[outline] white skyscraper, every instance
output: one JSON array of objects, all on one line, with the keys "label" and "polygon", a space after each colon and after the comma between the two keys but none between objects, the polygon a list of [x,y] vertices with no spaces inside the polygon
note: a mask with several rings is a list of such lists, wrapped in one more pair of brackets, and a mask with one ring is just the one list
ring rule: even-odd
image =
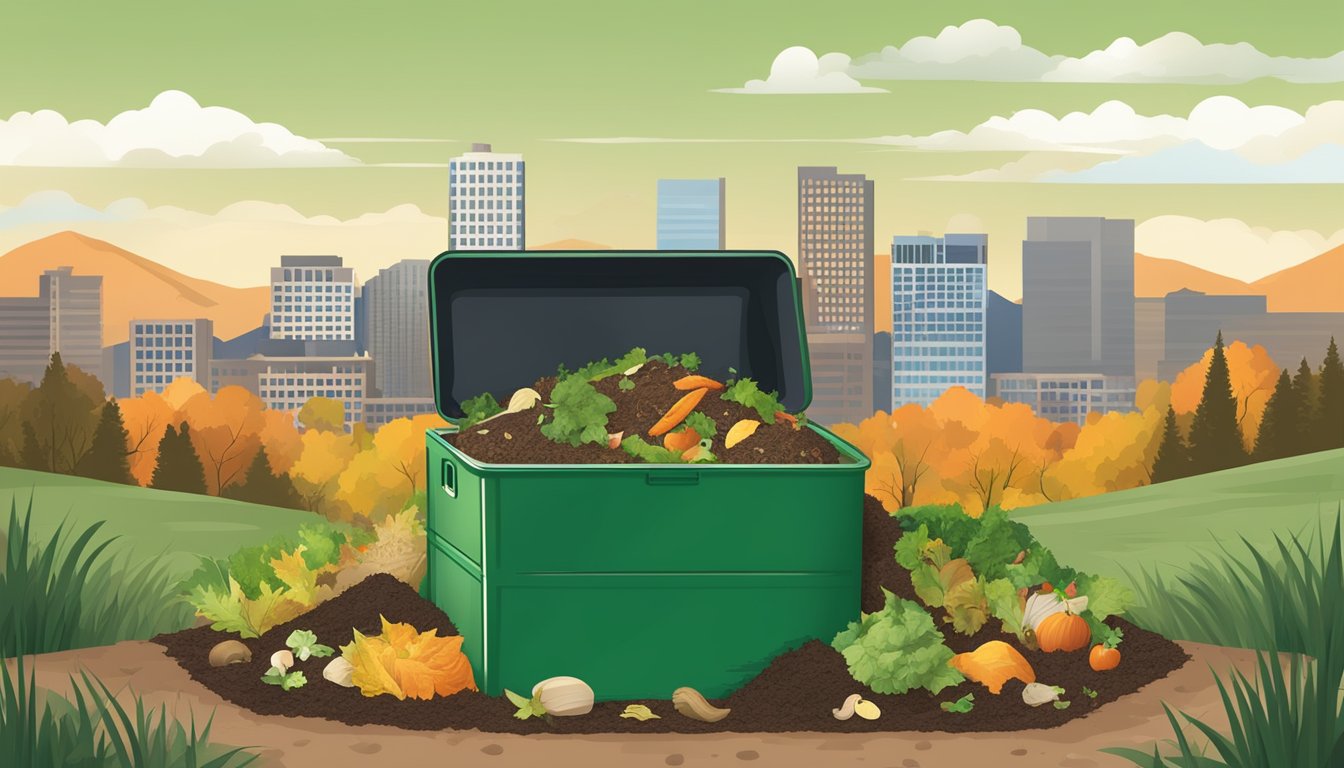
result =
[{"label": "white skyscraper", "polygon": [[130,321],[129,352],[131,367],[130,394],[136,398],[147,392],[160,393],[177,378],[193,378],[204,387],[210,387],[209,371],[212,357],[213,323],[210,319],[138,319]]},{"label": "white skyscraper", "polygon": [[472,151],[450,160],[450,250],[525,250],[525,164],[521,154],[492,153],[490,144],[473,144]]},{"label": "white skyscraper", "polygon": [[911,402],[928,406],[950,387],[961,386],[984,399],[986,374],[987,236],[983,234],[949,234],[941,238],[925,236],[896,236],[892,248],[892,409]]},{"label": "white skyscraper", "polygon": [[355,276],[352,268],[342,266],[342,259],[337,256],[281,256],[281,266],[271,268],[271,338],[310,341],[355,341],[354,303],[355,295]]}]

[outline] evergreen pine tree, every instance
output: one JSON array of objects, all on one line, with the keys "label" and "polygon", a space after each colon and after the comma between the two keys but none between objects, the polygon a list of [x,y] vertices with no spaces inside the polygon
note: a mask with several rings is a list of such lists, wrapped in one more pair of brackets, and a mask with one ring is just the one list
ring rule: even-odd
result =
[{"label": "evergreen pine tree", "polygon": [[188,425],[184,421],[179,432],[174,426],[169,426],[159,444],[157,463],[149,486],[158,489],[203,494],[207,492],[203,467],[190,438]]},{"label": "evergreen pine tree", "polygon": [[1174,409],[1169,405],[1161,442],[1153,465],[1152,478],[1153,483],[1163,482],[1188,476],[1190,472],[1190,459],[1188,449],[1177,425]]},{"label": "evergreen pine tree", "polygon": [[1296,455],[1305,451],[1307,447],[1303,444],[1301,428],[1302,418],[1298,394],[1286,369],[1284,368],[1273,393],[1267,403],[1261,422],[1252,456],[1255,461],[1264,461]]},{"label": "evergreen pine tree", "polygon": [[1335,339],[1332,337],[1318,377],[1318,391],[1317,406],[1313,422],[1314,428],[1314,449],[1321,450],[1344,447],[1344,368]]},{"label": "evergreen pine tree", "polygon": [[1307,444],[1314,436],[1314,427],[1317,417],[1317,399],[1318,381],[1307,360],[1303,358],[1293,379],[1293,383],[1298,403],[1298,421],[1297,432],[1305,444],[1298,449],[1298,454],[1312,451],[1312,446]]},{"label": "evergreen pine tree", "polygon": [[265,447],[263,445],[257,452],[247,471],[244,481],[226,488],[225,493],[228,497],[252,503],[298,509],[302,508],[302,502],[288,475],[278,475],[273,473]]},{"label": "evergreen pine tree", "polygon": [[1196,410],[1189,438],[1192,474],[1202,474],[1246,464],[1247,457],[1237,419],[1237,401],[1233,395],[1222,335],[1219,331],[1206,378],[1201,400]]},{"label": "evergreen pine tree", "polygon": [[91,448],[76,468],[77,474],[96,479],[126,484],[135,484],[130,471],[127,447],[130,436],[124,426],[120,409],[114,398],[103,405],[99,421],[93,436]]},{"label": "evergreen pine tree", "polygon": [[22,427],[22,433],[23,437],[19,457],[19,466],[26,469],[50,472],[47,455],[43,450],[37,438],[35,429],[31,421],[24,420]]}]

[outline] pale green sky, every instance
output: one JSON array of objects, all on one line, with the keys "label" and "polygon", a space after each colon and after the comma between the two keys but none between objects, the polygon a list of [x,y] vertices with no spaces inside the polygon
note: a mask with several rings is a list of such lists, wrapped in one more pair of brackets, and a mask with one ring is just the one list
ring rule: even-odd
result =
[{"label": "pale green sky", "polygon": [[[727,176],[728,246],[795,250],[795,168],[807,164],[835,165],[876,179],[878,244],[899,232],[942,231],[953,216],[970,214],[991,234],[991,288],[1018,295],[1018,260],[1025,215],[1068,214],[1145,218],[1165,214],[1237,219],[1276,229],[1338,230],[1340,188],[1308,185],[1144,186],[915,182],[910,177],[968,172],[1011,162],[1018,153],[916,152],[837,144],[570,144],[551,141],[563,137],[788,138],[828,139],[969,129],[989,117],[1031,107],[1061,114],[1120,98],[1142,114],[1185,114],[1204,98],[1226,93],[1251,105],[1274,104],[1298,111],[1344,95],[1341,84],[1293,84],[1269,78],[1238,85],[1136,85],[880,81],[889,94],[750,96],[710,92],[765,76],[776,53],[793,44],[858,56],[982,16],[1017,28],[1026,44],[1052,54],[1082,55],[1127,35],[1142,43],[1177,29],[1208,43],[1245,41],[1274,56],[1325,57],[1343,49],[1344,4],[1338,1],[1265,3],[1189,2],[1066,3],[1030,0],[942,3],[688,0],[659,4],[626,2],[217,3],[145,2],[130,4],[11,3],[2,14],[7,39],[0,47],[0,116],[44,108],[104,122],[122,110],[142,108],[163,89],[182,89],[202,103],[223,105],[310,137],[427,137],[492,142],[499,151],[522,151],[528,160],[528,231],[531,244],[572,237],[629,247],[651,247],[654,239],[654,188],[659,176]],[[445,169],[152,170],[0,168],[0,206],[16,204],[34,190],[63,189],[92,206],[125,197],[210,211],[244,198],[288,203],[306,214],[358,215],[409,201],[438,216],[447,208]],[[333,144],[366,162],[444,162],[466,144]],[[388,254],[391,260],[425,254]]]}]

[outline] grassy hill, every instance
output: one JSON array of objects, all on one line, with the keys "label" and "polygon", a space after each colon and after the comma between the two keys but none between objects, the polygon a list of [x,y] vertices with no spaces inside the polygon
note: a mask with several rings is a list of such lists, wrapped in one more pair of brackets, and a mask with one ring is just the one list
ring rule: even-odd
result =
[{"label": "grassy hill", "polygon": [[120,552],[128,548],[144,558],[163,554],[174,570],[188,571],[196,565],[196,554],[225,557],[241,547],[264,542],[276,534],[294,532],[301,524],[318,519],[313,513],[257,505],[206,496],[155,490],[62,475],[0,467],[0,522],[6,521],[12,500],[21,515],[26,510],[30,496],[33,500],[33,537],[48,537],[63,520],[69,520],[67,527],[79,530],[99,520],[107,521],[100,534],[120,537],[114,546]]},{"label": "grassy hill", "polygon": [[1038,539],[1055,552],[1061,561],[1092,571],[1123,577],[1125,569],[1136,575],[1141,566],[1167,572],[1195,561],[1201,553],[1216,551],[1219,541],[1237,545],[1240,537],[1258,547],[1272,544],[1274,533],[1302,532],[1310,534],[1317,530],[1317,519],[1332,522],[1344,502],[1344,450],[1334,450],[1239,468],[1131,490],[1017,510],[1013,516],[1029,526]]}]

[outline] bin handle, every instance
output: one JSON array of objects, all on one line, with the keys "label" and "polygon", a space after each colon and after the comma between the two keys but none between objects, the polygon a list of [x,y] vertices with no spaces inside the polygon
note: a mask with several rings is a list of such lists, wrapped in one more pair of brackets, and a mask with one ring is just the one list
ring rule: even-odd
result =
[{"label": "bin handle", "polygon": [[684,472],[666,471],[664,472],[651,472],[647,474],[646,479],[648,485],[659,486],[686,486],[699,485],[699,472]]},{"label": "bin handle", "polygon": [[440,479],[443,490],[449,497],[456,498],[456,472],[455,467],[450,460],[445,458],[441,462],[441,468]]}]

